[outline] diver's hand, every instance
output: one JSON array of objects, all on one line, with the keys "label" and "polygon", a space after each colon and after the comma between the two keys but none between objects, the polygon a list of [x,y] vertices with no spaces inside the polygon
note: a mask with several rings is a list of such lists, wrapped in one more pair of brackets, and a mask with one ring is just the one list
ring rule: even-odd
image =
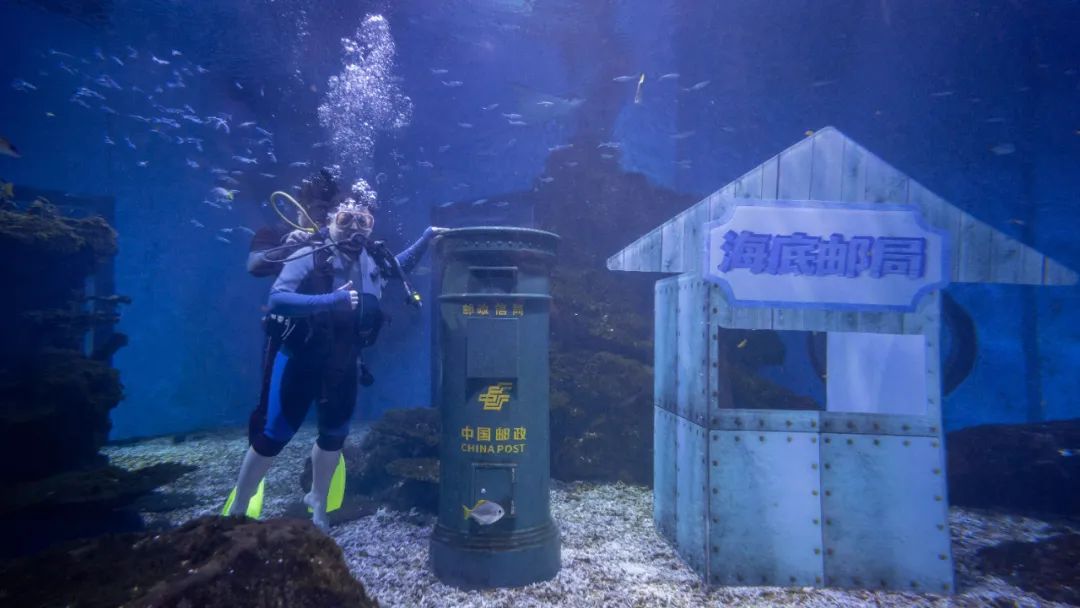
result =
[{"label": "diver's hand", "polygon": [[305,230],[296,229],[290,232],[286,237],[284,243],[286,245],[301,245],[307,243],[313,234]]},{"label": "diver's hand", "polygon": [[351,310],[355,310],[358,306],[359,302],[359,295],[357,291],[352,289],[352,280],[350,280],[337,289],[338,292],[347,291],[349,304]]}]

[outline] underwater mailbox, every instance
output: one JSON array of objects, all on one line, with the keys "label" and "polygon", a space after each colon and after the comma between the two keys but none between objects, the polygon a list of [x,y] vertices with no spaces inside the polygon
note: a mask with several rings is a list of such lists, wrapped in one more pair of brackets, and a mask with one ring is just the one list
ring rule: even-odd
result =
[{"label": "underwater mailbox", "polygon": [[439,300],[435,311],[434,398],[442,418],[439,517],[431,538],[431,566],[441,581],[461,587],[513,587],[554,578],[560,567],[559,532],[551,517],[549,499],[549,361],[550,272],[559,236],[538,230],[504,227],[476,227],[450,230],[437,241],[435,288]]}]

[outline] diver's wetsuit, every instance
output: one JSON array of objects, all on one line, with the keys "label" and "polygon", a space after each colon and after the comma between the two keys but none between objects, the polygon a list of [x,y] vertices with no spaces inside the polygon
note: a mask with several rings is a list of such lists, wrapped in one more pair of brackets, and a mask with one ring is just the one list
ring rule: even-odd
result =
[{"label": "diver's wetsuit", "polygon": [[[339,253],[335,248],[309,255],[310,247],[303,247],[294,254],[295,259],[285,264],[272,289],[269,302],[270,314],[288,318],[284,339],[277,341],[278,351],[270,354],[276,340],[268,340],[264,371],[264,396],[251,418],[250,441],[255,451],[264,456],[275,456],[290,440],[306,416],[312,400],[317,400],[319,433],[317,443],[322,450],[340,450],[347,435],[357,393],[357,358],[364,335],[376,329],[381,320],[379,300],[385,279],[366,250],[357,256]],[[429,228],[413,245],[395,257],[405,273],[417,264],[434,233]],[[350,309],[348,292],[337,290],[350,281],[360,294],[360,302],[355,310]]]}]

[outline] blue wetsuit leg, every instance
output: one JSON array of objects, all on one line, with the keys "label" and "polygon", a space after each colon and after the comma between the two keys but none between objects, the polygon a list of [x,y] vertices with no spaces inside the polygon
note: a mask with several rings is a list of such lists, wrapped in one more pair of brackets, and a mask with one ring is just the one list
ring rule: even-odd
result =
[{"label": "blue wetsuit leg", "polygon": [[252,443],[254,450],[263,456],[276,456],[292,438],[303,422],[312,401],[316,397],[319,390],[321,376],[319,367],[302,355],[290,355],[280,351],[276,354],[271,379],[265,427]]}]

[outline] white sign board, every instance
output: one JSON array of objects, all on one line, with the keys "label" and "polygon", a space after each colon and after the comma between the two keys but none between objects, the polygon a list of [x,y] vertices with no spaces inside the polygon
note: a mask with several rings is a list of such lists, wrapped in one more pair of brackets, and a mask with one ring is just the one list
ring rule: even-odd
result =
[{"label": "white sign board", "polygon": [[731,204],[725,216],[705,226],[704,277],[724,287],[733,306],[801,307],[848,310],[882,310],[913,311],[924,294],[948,284],[947,233],[925,225],[917,209],[908,205],[839,203],[811,201],[758,201]]}]

